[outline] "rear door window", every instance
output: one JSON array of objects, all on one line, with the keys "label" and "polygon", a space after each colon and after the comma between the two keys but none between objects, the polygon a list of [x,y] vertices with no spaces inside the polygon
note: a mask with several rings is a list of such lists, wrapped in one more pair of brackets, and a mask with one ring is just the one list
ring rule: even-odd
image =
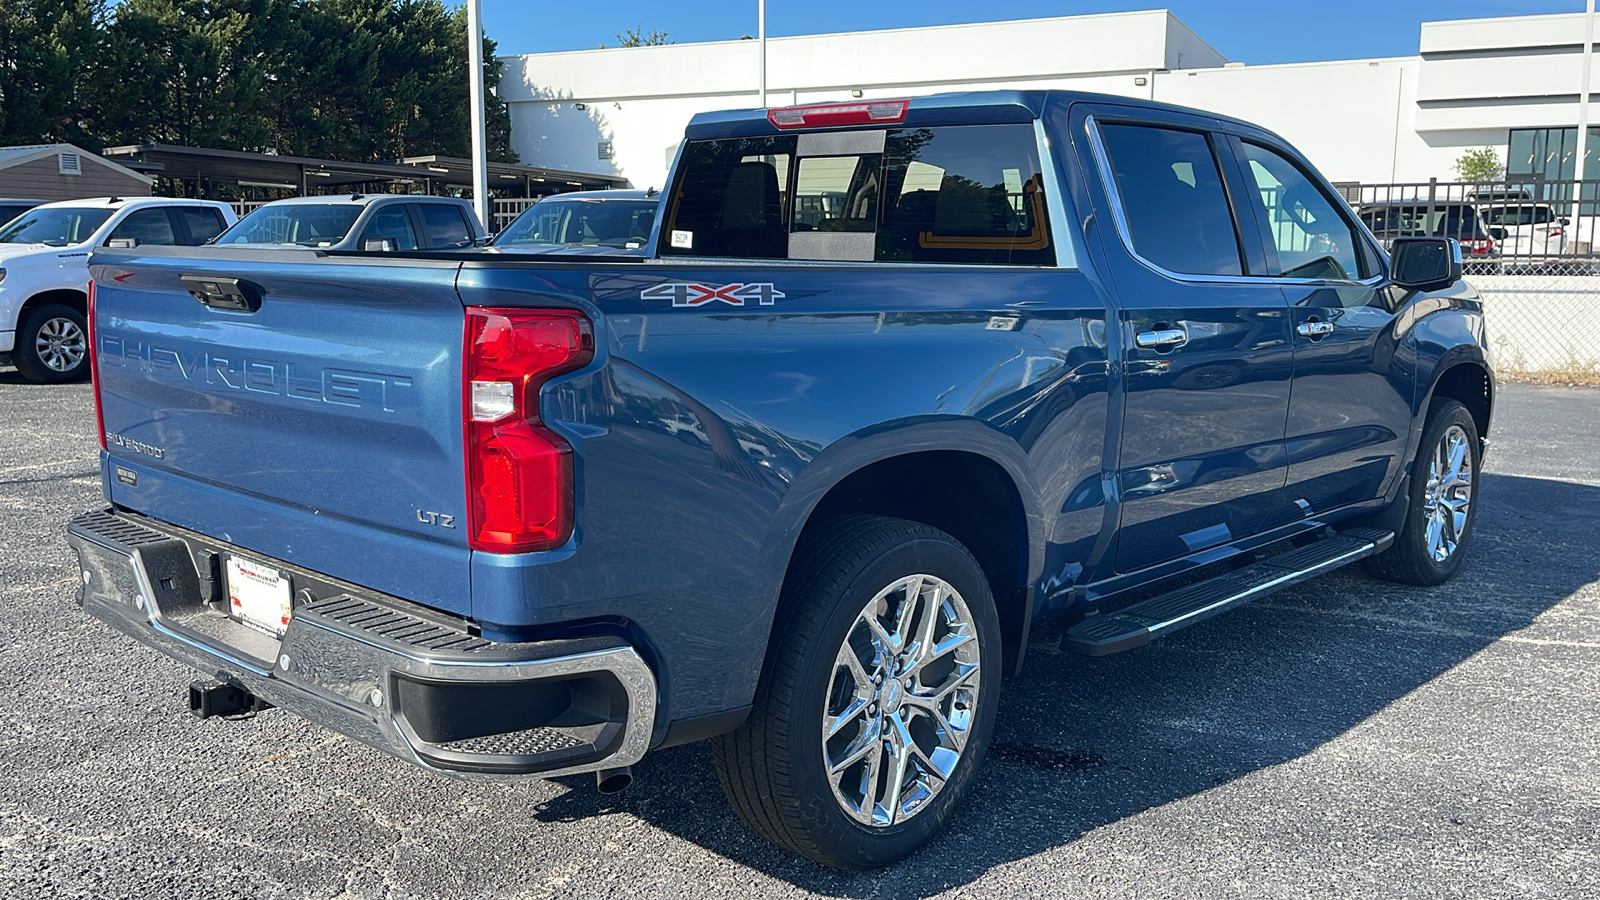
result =
[{"label": "rear door window", "polygon": [[115,227],[108,239],[136,239],[140,245],[175,245],[179,243],[167,208],[152,208],[133,211]]},{"label": "rear door window", "polygon": [[416,250],[418,246],[415,233],[410,218],[402,204],[395,204],[386,207],[375,213],[363,232],[357,249],[365,249],[367,241],[389,240],[394,250]]},{"label": "rear door window", "polygon": [[422,203],[414,205],[423,222],[424,246],[428,249],[440,249],[457,248],[470,245],[474,239],[461,209],[453,204],[439,203]]},{"label": "rear door window", "polygon": [[1171,273],[1226,276],[1243,274],[1241,247],[1219,167],[1207,134],[1146,125],[1100,124],[1099,129],[1135,253]]},{"label": "rear door window", "polygon": [[199,245],[214,238],[227,227],[220,210],[207,207],[184,206],[175,208],[174,212],[182,221],[188,232],[188,242],[193,245]]}]

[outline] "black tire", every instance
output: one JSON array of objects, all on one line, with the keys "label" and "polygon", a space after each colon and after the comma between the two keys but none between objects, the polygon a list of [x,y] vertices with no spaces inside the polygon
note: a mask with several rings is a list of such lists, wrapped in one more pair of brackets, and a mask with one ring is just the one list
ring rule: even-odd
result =
[{"label": "black tire", "polygon": [[[90,370],[88,351],[86,320],[84,314],[69,306],[53,303],[41,305],[29,311],[18,325],[13,353],[13,362],[22,377],[35,383],[62,383],[88,377]],[[50,328],[48,337],[65,331],[67,336],[76,341],[77,352],[75,363],[65,368],[58,368],[63,357],[58,354],[50,356],[58,365],[52,365],[41,354],[38,345],[41,329]]]},{"label": "black tire", "polygon": [[[1409,506],[1404,522],[1390,548],[1367,562],[1368,573],[1385,581],[1426,586],[1442,584],[1454,576],[1461,565],[1471,538],[1478,505],[1479,467],[1482,446],[1475,421],[1465,406],[1456,400],[1446,398],[1434,401],[1429,413],[1410,475]],[[1453,429],[1459,429],[1466,437],[1466,457],[1470,463],[1470,484],[1467,488],[1467,508],[1453,548],[1441,561],[1431,550],[1428,530],[1433,508],[1428,505],[1430,486],[1430,468],[1442,442]]]},{"label": "black tire", "polygon": [[[797,551],[784,590],[768,656],[749,719],[736,731],[713,739],[713,757],[722,788],[740,817],[759,834],[816,862],[844,870],[883,866],[910,854],[944,827],[965,793],[988,745],[999,700],[1001,647],[998,619],[986,576],[966,548],[946,533],[919,523],[877,516],[849,516],[829,521]],[[856,820],[836,796],[824,760],[823,718],[829,711],[831,682],[842,650],[871,600],[901,579],[920,574],[942,580],[961,596],[976,632],[979,667],[965,743],[941,788],[898,823],[870,826]],[[882,710],[901,709],[898,688]],[[881,746],[874,738],[858,744]],[[863,720],[861,736],[870,726]]]}]

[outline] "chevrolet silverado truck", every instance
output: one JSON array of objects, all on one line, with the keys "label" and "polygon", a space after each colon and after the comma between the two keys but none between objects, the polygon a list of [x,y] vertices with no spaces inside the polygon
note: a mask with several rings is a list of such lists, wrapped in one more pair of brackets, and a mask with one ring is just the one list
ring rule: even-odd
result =
[{"label": "chevrolet silverado truck", "polygon": [[870,868],[909,854],[955,815],[991,740],[1003,675],[1019,669],[1034,622],[1062,617],[1064,647],[1092,656],[1128,650],[1289,585],[1360,560],[1378,577],[1428,586],[1449,580],[1467,553],[1494,386],[1480,301],[1461,277],[1460,246],[1445,238],[1401,238],[1385,251],[1302,155],[1273,134],[1235,119],[1124,98],[1051,91],[980,93],[699,115],[688,126],[645,258],[520,255],[513,247],[431,255],[141,247],[95,253],[92,321],[105,506],[70,522],[87,612],[202,672],[188,703],[199,716],[277,706],[435,772],[476,780],[595,772],[600,790],[620,790],[647,751],[707,738],[730,805],[760,834],[828,866]]}]

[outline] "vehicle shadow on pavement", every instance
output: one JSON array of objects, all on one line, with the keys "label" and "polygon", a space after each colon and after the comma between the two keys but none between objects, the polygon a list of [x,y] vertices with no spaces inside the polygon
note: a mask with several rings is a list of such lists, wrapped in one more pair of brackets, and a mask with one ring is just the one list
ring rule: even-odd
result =
[{"label": "vehicle shadow on pavement", "polygon": [[842,873],[819,867],[767,843],[741,826],[719,789],[705,743],[653,753],[637,768],[635,786],[615,797],[600,796],[588,779],[561,779],[575,787],[536,812],[543,821],[566,821],[609,811],[625,812],[764,874],[822,894],[841,897],[926,896],[967,884],[994,867],[1072,842],[1092,830],[1310,753],[1544,612],[1600,575],[1600,487],[1488,473],[1482,477],[1479,517],[1469,557],[1454,582],[1428,589],[1378,583],[1352,567],[1126,654],[1092,660],[1058,651],[1059,629],[1049,623],[1036,629],[1023,675],[1007,683],[993,744],[971,792],[945,832],[912,858],[875,873]]}]

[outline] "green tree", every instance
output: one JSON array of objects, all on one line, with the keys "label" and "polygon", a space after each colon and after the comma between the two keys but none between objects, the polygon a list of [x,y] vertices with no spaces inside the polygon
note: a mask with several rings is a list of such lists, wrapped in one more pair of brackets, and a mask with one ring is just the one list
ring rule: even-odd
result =
[{"label": "green tree", "polygon": [[0,0],[0,145],[58,142],[93,143],[79,123],[79,100],[85,66],[96,54],[99,29],[105,14],[105,0]]},{"label": "green tree", "polygon": [[1460,181],[1469,182],[1495,182],[1503,179],[1504,167],[1500,161],[1499,152],[1492,147],[1465,150],[1454,162],[1453,167]]},{"label": "green tree", "polygon": [[[618,43],[618,47],[625,48],[644,46],[659,46],[675,43],[668,39],[668,32],[653,30],[646,32],[639,26],[622,32],[614,33]],[[601,43],[598,48],[605,49],[607,44]]]},{"label": "green tree", "polygon": [[294,6],[293,0],[123,0],[106,26],[96,59],[86,77],[83,108],[86,125],[108,144],[150,142],[259,151],[270,147],[271,127],[262,115],[263,97],[276,65],[272,47],[263,47],[261,25],[271,13],[287,14]]},{"label": "green tree", "polygon": [[[92,68],[85,74],[81,118],[100,141],[108,144],[158,142],[295,155],[367,160],[433,154],[464,156],[470,152],[465,9],[447,9],[441,0],[123,0],[104,23]],[[491,159],[511,161],[509,113],[495,90],[502,72],[491,41],[485,39],[485,70]]]}]

